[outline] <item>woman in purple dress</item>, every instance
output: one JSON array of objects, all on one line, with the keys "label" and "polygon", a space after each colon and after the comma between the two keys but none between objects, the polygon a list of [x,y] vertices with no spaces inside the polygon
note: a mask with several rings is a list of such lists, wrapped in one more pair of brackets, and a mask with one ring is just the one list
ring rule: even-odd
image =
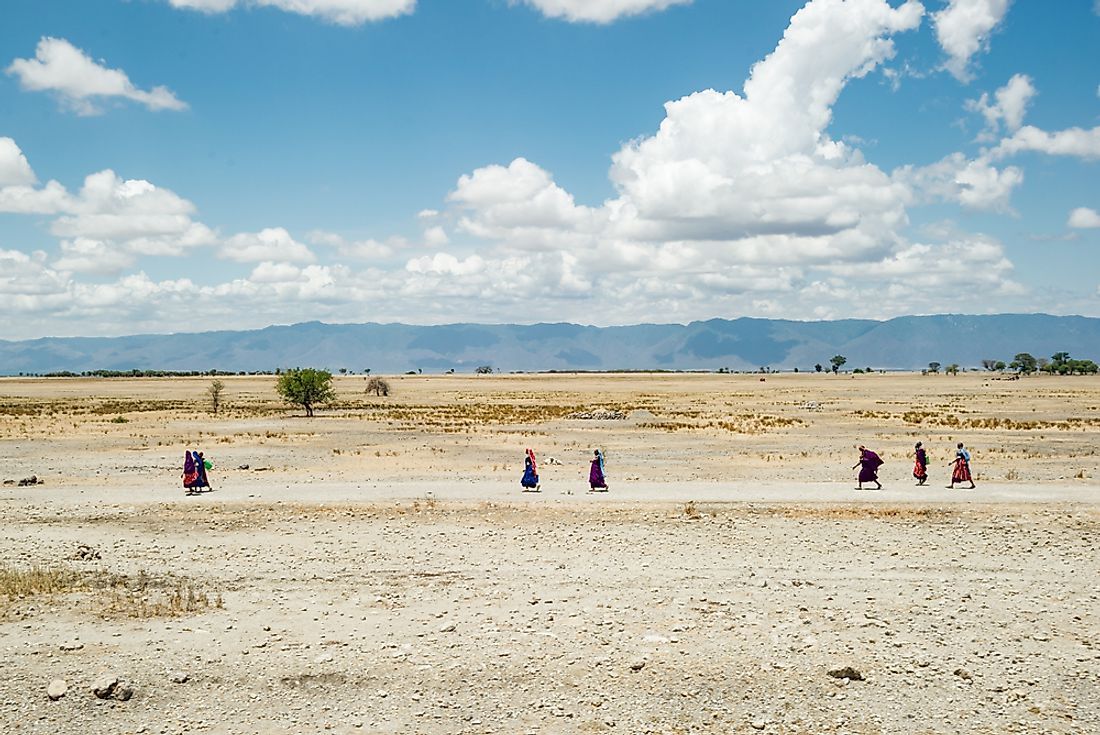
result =
[{"label": "woman in purple dress", "polygon": [[596,449],[594,453],[594,458],[591,462],[591,466],[589,478],[590,488],[590,492],[606,492],[608,488],[604,471],[604,458],[601,450]]},{"label": "woman in purple dress", "polygon": [[877,454],[861,445],[859,446],[860,456],[859,462],[851,469],[859,467],[860,471],[858,478],[859,487],[856,489],[862,489],[863,482],[874,482],[877,489],[883,489],[877,478],[877,473],[878,469],[884,462]]}]

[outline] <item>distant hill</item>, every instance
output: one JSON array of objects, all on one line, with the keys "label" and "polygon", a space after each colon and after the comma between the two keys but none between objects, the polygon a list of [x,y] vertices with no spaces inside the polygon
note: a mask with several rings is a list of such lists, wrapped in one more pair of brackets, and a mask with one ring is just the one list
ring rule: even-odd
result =
[{"label": "distant hill", "polygon": [[1036,314],[1007,314],[982,316],[948,315],[900,317],[886,321],[852,320],[807,322],[745,318],[708,320],[686,324],[646,324],[612,327],[595,327],[564,323],[524,325],[457,324],[434,326],[394,324],[328,324],[312,322],[254,330],[98,338],[46,338],[23,341],[0,341],[0,374],[129,369],[255,371],[298,366],[392,373],[420,370],[426,373],[467,372],[482,364],[506,371],[661,369],[713,369],[750,370],[759,368],[812,370],[815,363],[826,365],[836,353],[848,357],[846,368],[918,369],[933,361],[976,368],[984,358],[1009,361],[1020,351],[1044,358],[1063,350],[1078,358],[1100,359],[1100,318]]}]

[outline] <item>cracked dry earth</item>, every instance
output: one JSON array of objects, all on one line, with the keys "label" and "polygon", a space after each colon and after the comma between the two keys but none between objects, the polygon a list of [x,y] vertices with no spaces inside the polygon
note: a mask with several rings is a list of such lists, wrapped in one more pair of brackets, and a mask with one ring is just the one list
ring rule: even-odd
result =
[{"label": "cracked dry earth", "polygon": [[[632,503],[548,496],[525,504],[409,500],[382,504],[229,503],[136,505],[5,503],[0,507],[2,551],[11,563],[24,566],[61,563],[76,573],[169,581],[123,595],[152,597],[182,582],[211,605],[181,614],[106,601],[107,591],[94,585],[0,601],[0,733],[56,735],[106,733],[1090,733],[1100,732],[1100,578],[1097,549],[1100,513],[1085,505],[700,504]],[[117,676],[135,691],[129,702],[93,697],[92,681],[103,672]],[[50,702],[45,689],[56,678],[68,682],[67,695]],[[100,559],[69,560],[80,543],[98,551]],[[848,666],[864,679],[835,678],[827,672]]]}]

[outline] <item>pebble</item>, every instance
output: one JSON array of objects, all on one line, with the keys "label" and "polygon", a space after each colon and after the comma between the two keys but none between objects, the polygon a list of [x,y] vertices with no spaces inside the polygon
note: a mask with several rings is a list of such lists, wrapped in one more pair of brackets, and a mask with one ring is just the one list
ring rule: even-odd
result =
[{"label": "pebble", "polygon": [[47,694],[50,700],[55,701],[59,700],[66,694],[68,687],[67,682],[62,679],[56,679],[51,681],[47,689]]}]

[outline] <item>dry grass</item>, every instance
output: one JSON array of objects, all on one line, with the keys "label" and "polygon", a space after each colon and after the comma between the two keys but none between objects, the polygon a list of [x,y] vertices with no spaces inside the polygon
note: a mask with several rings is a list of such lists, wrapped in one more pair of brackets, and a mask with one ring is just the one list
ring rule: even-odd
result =
[{"label": "dry grass", "polygon": [[14,612],[20,603],[32,599],[56,602],[58,597],[79,595],[90,602],[105,617],[151,618],[158,617],[176,617],[224,607],[222,592],[209,592],[202,585],[191,580],[165,576],[157,577],[141,571],[135,576],[109,574],[103,571],[76,571],[60,566],[47,567],[33,566],[26,569],[0,566],[0,613]]},{"label": "dry grass", "polygon": [[81,574],[61,567],[44,567],[34,566],[28,569],[6,567],[0,567],[0,600],[5,599],[11,601],[36,595],[61,593],[77,589],[81,582]]}]

